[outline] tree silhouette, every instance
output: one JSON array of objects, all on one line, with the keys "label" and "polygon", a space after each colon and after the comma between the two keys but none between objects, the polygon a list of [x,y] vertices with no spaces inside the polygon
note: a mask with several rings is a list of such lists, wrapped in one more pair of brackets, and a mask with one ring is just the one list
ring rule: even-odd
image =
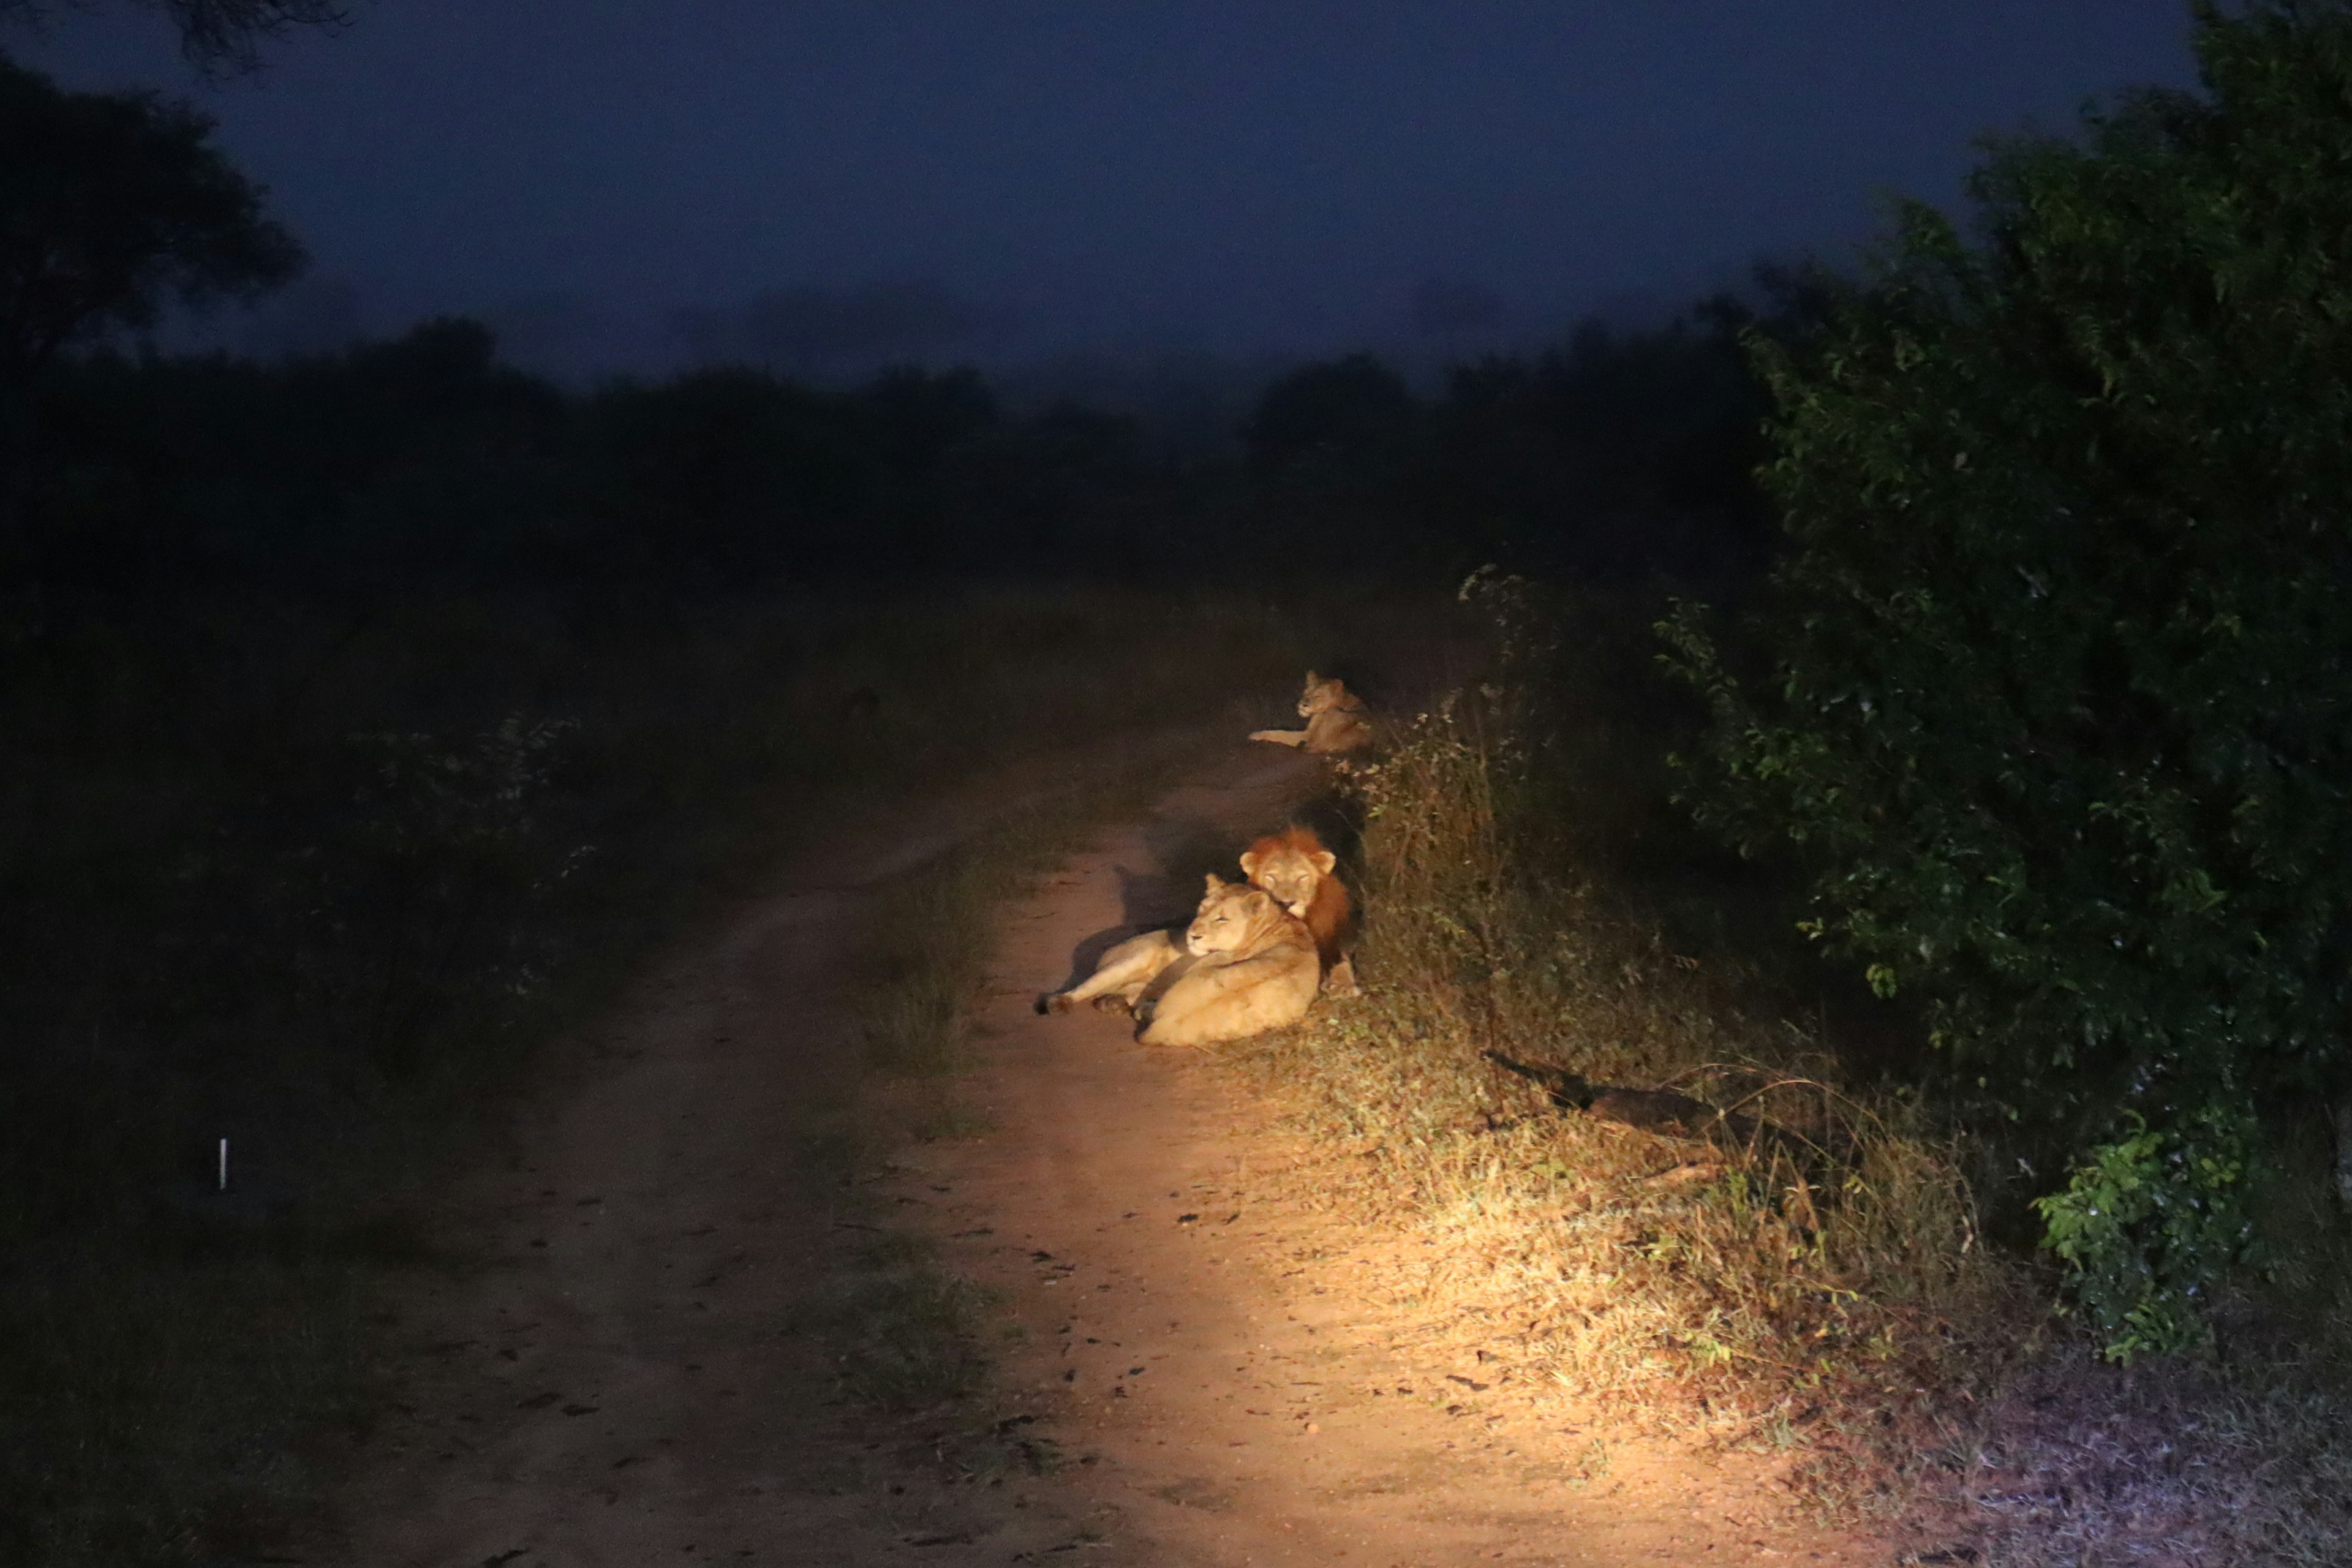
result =
[{"label": "tree silhouette", "polygon": [[33,384],[63,347],[112,330],[150,326],[167,298],[196,309],[225,298],[250,297],[294,276],[304,258],[291,234],[262,215],[262,192],[209,144],[213,121],[193,109],[144,92],[91,94],[65,91],[41,74],[0,62],[0,552],[21,524]]},{"label": "tree silhouette", "polygon": [[1305,465],[1349,471],[1366,465],[1381,468],[1394,460],[1421,412],[1408,387],[1395,372],[1370,354],[1359,353],[1338,360],[1309,364],[1284,375],[1265,391],[1240,432],[1253,468],[1268,477]]},{"label": "tree silhouette", "polygon": [[[133,0],[145,8],[163,11],[179,33],[184,51],[192,61],[208,71],[251,69],[257,62],[257,44],[303,26],[338,27],[348,23],[351,12],[340,0]],[[50,0],[0,0],[0,23],[43,24],[59,8],[85,9],[89,0],[64,0],[63,7]]]}]

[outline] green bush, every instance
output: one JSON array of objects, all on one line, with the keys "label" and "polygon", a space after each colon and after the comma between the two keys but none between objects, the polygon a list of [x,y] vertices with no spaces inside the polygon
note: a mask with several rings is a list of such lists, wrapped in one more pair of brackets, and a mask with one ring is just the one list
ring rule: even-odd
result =
[{"label": "green bush", "polygon": [[[1807,342],[1751,342],[1777,403],[1767,481],[1783,513],[1787,546],[1766,595],[1725,652],[1696,610],[1665,624],[1672,664],[1709,695],[1715,727],[1691,795],[1704,816],[1748,848],[1793,839],[1811,858],[1814,934],[1864,963],[1877,989],[1921,994],[1979,1110],[2044,1119],[2078,1148],[2137,1110],[2148,1129],[2088,1152],[2075,1193],[2198,1143],[2203,1106],[2345,1092],[2352,931],[2352,8],[2330,3],[2196,8],[2202,96],[2146,90],[2085,118],[2084,138],[1995,141],[1970,187],[1981,211],[1978,243],[1918,203]],[[2072,1194],[2043,1211],[2085,1300],[2182,1310],[2231,1250],[2120,1226],[2064,1230],[2082,1211]],[[2151,1318],[2148,1348],[2179,1338]]]},{"label": "green bush", "polygon": [[2088,1150],[2065,1191],[2035,1200],[2046,1229],[2046,1245],[2065,1265],[2075,1294],[2112,1360],[2127,1363],[2140,1354],[2184,1350],[2207,1337],[2198,1301],[2208,1282],[2247,1256],[2253,1228],[2244,1202],[2256,1125],[2243,1108],[2215,1101],[2196,1109],[2171,1130],[2153,1129],[2137,1111],[2126,1112],[2127,1135]]}]

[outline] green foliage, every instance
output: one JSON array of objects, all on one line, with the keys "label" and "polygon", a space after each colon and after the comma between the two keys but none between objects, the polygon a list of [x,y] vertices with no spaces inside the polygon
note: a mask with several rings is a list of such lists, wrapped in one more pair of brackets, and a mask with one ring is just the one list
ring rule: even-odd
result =
[{"label": "green foliage", "polygon": [[2073,1292],[2103,1341],[2105,1356],[2126,1365],[2141,1354],[2178,1352],[2203,1342],[2209,1331],[2198,1306],[2210,1283],[2249,1257],[2253,1231],[2246,1203],[2259,1128],[2246,1108],[2215,1100],[2196,1109],[2171,1129],[2152,1128],[2137,1112],[2126,1112],[2127,1135],[2087,1150],[2065,1190],[2034,1201],[2045,1226],[2045,1245],[2065,1265]]},{"label": "green foliage", "polygon": [[[1664,625],[1672,664],[1707,696],[1715,721],[1705,768],[1689,791],[1704,816],[1748,848],[1793,840],[1811,858],[1815,934],[1931,1005],[1937,1034],[1997,1108],[2076,1127],[2105,1124],[2116,1106],[2147,1104],[2169,1140],[2198,1136],[2160,1106],[2343,1088],[2352,952],[2352,14],[2340,5],[2253,5],[2239,16],[2198,11],[2204,96],[2145,91],[2086,118],[2084,139],[1995,142],[1973,181],[1982,242],[1971,246],[1942,214],[1910,202],[1864,282],[1842,291],[1826,329],[1804,344],[1752,341],[1777,405],[1767,484],[1783,510],[1789,550],[1728,655],[1693,609]],[[2085,1289],[2138,1300],[2119,1251],[2081,1238]],[[2202,1245],[2177,1252],[2177,1267],[2202,1271],[2220,1256]]]}]

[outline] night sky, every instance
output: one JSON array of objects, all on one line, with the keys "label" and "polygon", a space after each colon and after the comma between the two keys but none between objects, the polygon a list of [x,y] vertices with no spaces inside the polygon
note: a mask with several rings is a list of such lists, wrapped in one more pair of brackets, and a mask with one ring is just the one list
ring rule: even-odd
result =
[{"label": "night sky", "polygon": [[2184,0],[1476,0],[1074,4],[771,0],[362,0],[352,30],[274,45],[258,77],[207,85],[183,63],[161,18],[120,4],[0,41],[73,87],[163,86],[216,114],[223,143],[313,252],[311,278],[260,317],[218,329],[253,350],[311,349],[445,310],[484,316],[521,362],[572,374],[747,357],[805,374],[849,374],[897,358],[1013,367],[1059,354],[1272,356],[1373,346],[1413,360],[1546,340],[1586,311],[1649,320],[1771,256],[1839,255],[1874,227],[1876,197],[1891,189],[1951,204],[1981,131],[2069,127],[2083,99],[2136,82],[2189,83]]}]

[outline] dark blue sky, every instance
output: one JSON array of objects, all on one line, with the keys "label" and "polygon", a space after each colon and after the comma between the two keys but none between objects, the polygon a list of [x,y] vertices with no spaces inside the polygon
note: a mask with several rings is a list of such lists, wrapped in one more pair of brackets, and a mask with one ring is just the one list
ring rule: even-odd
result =
[{"label": "dark blue sky", "polygon": [[578,371],[740,353],[844,369],[877,356],[1014,363],[1069,351],[1308,353],[1359,344],[1431,353],[1542,339],[1584,310],[1656,311],[1739,276],[1751,258],[1813,247],[1836,256],[1874,226],[1875,195],[1892,188],[1949,204],[1980,131],[2071,125],[2081,100],[2136,82],[2189,80],[2184,0],[1265,0],[1031,4],[1003,0],[362,0],[352,30],[274,46],[259,77],[208,86],[183,66],[156,16],[119,4],[0,41],[73,86],[158,85],[199,100],[316,258],[313,279],[247,339],[294,343],[451,310],[488,316],[523,360]]}]

